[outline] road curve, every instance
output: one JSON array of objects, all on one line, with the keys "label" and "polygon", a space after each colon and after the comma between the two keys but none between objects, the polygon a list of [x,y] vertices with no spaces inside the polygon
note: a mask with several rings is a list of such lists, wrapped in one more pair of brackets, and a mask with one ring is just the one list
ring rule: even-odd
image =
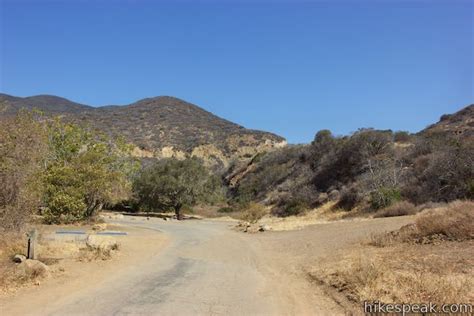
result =
[{"label": "road curve", "polygon": [[120,223],[161,231],[170,236],[171,243],[158,255],[97,287],[83,295],[76,297],[67,304],[56,308],[53,303],[43,314],[52,315],[260,315],[273,315],[280,314],[279,297],[272,297],[272,289],[268,286],[266,278],[261,271],[255,255],[238,234],[227,229],[228,223],[201,221],[167,222],[158,220],[142,222],[128,220]]},{"label": "road curve", "polygon": [[[299,265],[306,256],[307,262],[317,262],[317,258],[340,248],[349,246],[370,233],[395,229],[413,220],[408,218],[381,219],[353,222],[337,222],[319,225],[299,231],[266,233],[255,235],[248,235],[232,231],[229,227],[234,223],[200,220],[193,220],[180,222],[151,219],[126,218],[115,222],[145,233],[145,237],[163,233],[169,241],[164,249],[151,251],[147,256],[134,261],[133,265],[114,271],[111,265],[106,278],[97,282],[67,287],[71,292],[63,291],[59,284],[55,291],[39,288],[41,296],[32,301],[35,293],[21,297],[23,303],[27,301],[32,306],[20,306],[17,299],[0,306],[0,314],[5,315],[186,315],[344,315],[344,310],[324,294],[321,289],[308,283],[304,278],[303,268]],[[94,279],[90,276],[85,282]]]}]

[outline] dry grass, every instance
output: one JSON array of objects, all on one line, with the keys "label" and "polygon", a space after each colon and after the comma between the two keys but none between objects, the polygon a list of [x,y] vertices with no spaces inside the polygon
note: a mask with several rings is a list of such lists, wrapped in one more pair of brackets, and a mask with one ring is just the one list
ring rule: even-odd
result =
[{"label": "dry grass", "polygon": [[108,260],[112,258],[114,252],[118,251],[120,247],[117,243],[115,246],[109,249],[103,248],[90,247],[82,248],[79,253],[77,259],[78,261],[83,262],[89,262],[99,260]]},{"label": "dry grass", "polygon": [[20,233],[11,233],[9,234],[1,234],[0,237],[0,291],[6,291],[18,284],[21,284],[27,281],[24,277],[20,277],[15,273],[15,269],[16,265],[12,262],[13,257],[17,254],[22,254],[26,255],[26,238],[24,234]]},{"label": "dry grass", "polygon": [[193,210],[190,214],[201,216],[205,218],[214,218],[231,217],[235,219],[239,219],[241,214],[241,210],[236,207],[231,207],[223,205],[199,205],[194,207],[193,206]]},{"label": "dry grass", "polygon": [[251,202],[244,210],[241,214],[240,217],[241,220],[246,221],[251,223],[255,223],[263,217],[269,213],[269,210],[262,205],[258,203]]},{"label": "dry grass", "polygon": [[343,293],[350,301],[359,303],[365,300],[373,301],[377,300],[387,303],[401,302],[412,303],[428,302],[443,303],[465,303],[474,301],[474,260],[472,256],[474,252],[474,202],[455,202],[418,214],[414,224],[405,226],[394,232],[372,236],[368,243],[363,243],[358,250],[347,253],[322,264],[310,272],[311,276]]},{"label": "dry grass", "polygon": [[22,233],[12,233],[8,234],[0,234],[0,262],[6,259],[11,260],[15,254],[26,254],[26,250],[27,240],[26,235]]},{"label": "dry grass", "polygon": [[445,208],[430,210],[418,217],[415,224],[417,229],[418,238],[428,238],[432,236],[439,235],[451,240],[456,240],[460,241],[465,240],[474,239],[474,202],[466,201],[456,201],[451,203]]},{"label": "dry grass", "polygon": [[344,220],[352,221],[357,220],[363,220],[364,218],[368,218],[368,214],[361,209],[356,208],[349,212],[336,207],[336,202],[327,202],[327,203],[308,211],[301,215],[297,215],[285,217],[264,216],[259,222],[261,224],[265,224],[271,226],[273,231],[279,231],[298,230],[310,225],[326,223],[333,221]]},{"label": "dry grass", "polygon": [[79,261],[107,260],[111,258],[115,252],[117,252],[120,248],[120,244],[115,238],[108,236],[103,236],[89,235],[89,236],[86,242],[86,247],[81,250],[79,256]]},{"label": "dry grass", "polygon": [[417,209],[412,203],[406,201],[402,201],[380,210],[375,213],[374,216],[375,218],[386,217],[403,216],[408,215],[412,215],[416,214],[418,210]]},{"label": "dry grass", "polygon": [[471,255],[474,251],[474,241],[460,243],[448,242],[442,245],[422,245],[403,244],[387,248],[367,248],[347,254],[337,260],[328,262],[310,272],[311,276],[319,280],[343,293],[350,301],[359,303],[365,300],[373,301],[378,300],[385,303],[400,302],[409,302],[413,303],[428,302],[448,303],[461,302],[472,302],[474,285],[472,276],[474,271],[474,262]]},{"label": "dry grass", "polygon": [[392,245],[400,242],[411,243],[420,243],[424,244],[431,243],[438,243],[444,240],[457,241],[471,240],[474,239],[474,202],[468,201],[453,201],[455,202],[431,209],[426,210],[422,213],[418,214],[414,224],[403,227],[398,231],[376,235],[371,237],[369,244],[375,246],[382,247]]}]

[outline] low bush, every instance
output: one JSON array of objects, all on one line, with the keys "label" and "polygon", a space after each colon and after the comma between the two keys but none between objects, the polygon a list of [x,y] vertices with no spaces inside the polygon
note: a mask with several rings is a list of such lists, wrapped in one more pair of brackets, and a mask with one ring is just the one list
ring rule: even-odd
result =
[{"label": "low bush", "polygon": [[420,214],[416,221],[416,238],[429,238],[436,235],[439,235],[448,239],[460,241],[465,240],[474,239],[474,202],[468,201],[456,201],[451,203],[445,208],[431,210],[424,214]]},{"label": "low bush", "polygon": [[411,215],[416,214],[418,209],[411,203],[406,201],[401,201],[380,210],[374,215],[375,218],[386,217],[393,217],[398,216]]},{"label": "low bush", "polygon": [[370,201],[371,207],[375,210],[388,207],[393,204],[401,200],[401,195],[400,190],[396,188],[391,188],[383,187],[370,193]]},{"label": "low bush", "polygon": [[340,198],[336,205],[336,207],[343,209],[348,211],[354,208],[362,199],[362,197],[359,191],[354,187],[352,187],[348,189],[347,188],[342,190]]},{"label": "low bush", "polygon": [[219,213],[230,213],[237,212],[238,210],[237,208],[230,206],[225,206],[220,208],[216,211]]},{"label": "low bush", "polygon": [[272,214],[273,214],[280,217],[285,217],[299,215],[303,213],[308,207],[308,204],[304,201],[300,199],[294,198],[291,198],[287,199],[281,200],[279,204],[272,210]]},{"label": "low bush", "polygon": [[447,207],[447,203],[445,202],[429,202],[418,205],[417,206],[417,212],[420,212],[424,210],[438,208],[443,208]]},{"label": "low bush", "polygon": [[241,215],[240,219],[251,223],[255,223],[268,213],[264,206],[258,203],[250,202],[245,208]]},{"label": "low bush", "polygon": [[[407,225],[396,231],[374,235],[370,239],[369,244],[378,247],[384,247],[399,243],[420,243],[427,244],[442,240],[461,241],[474,239],[474,202],[470,201],[455,201],[443,206],[426,210],[418,214],[414,224]],[[421,208],[415,208],[418,212]]]},{"label": "low bush", "polygon": [[410,141],[411,140],[411,136],[410,136],[409,132],[403,131],[398,131],[393,133],[393,138],[395,142],[405,143]]}]

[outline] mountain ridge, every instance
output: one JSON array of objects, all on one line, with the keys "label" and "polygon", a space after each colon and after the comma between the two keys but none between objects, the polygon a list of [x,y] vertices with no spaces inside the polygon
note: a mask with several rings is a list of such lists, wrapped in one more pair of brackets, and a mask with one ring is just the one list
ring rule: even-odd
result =
[{"label": "mountain ridge", "polygon": [[222,118],[196,105],[172,96],[161,96],[145,98],[126,105],[110,105],[99,107],[93,107],[68,100],[57,96],[43,95],[22,98],[0,93],[0,115],[14,115],[22,108],[31,109],[36,108],[42,111],[47,115],[61,115],[63,119],[92,129],[101,131],[112,136],[122,136],[136,146],[135,154],[139,156],[160,158],[165,157],[183,158],[187,156],[198,156],[212,165],[227,165],[232,159],[247,159],[260,152],[272,150],[286,145],[286,140],[282,137],[272,133],[257,130],[247,129],[240,125]]},{"label": "mountain ridge", "polygon": [[6,94],[0,93],[0,103],[8,102],[7,107],[5,112],[8,114],[15,114],[19,109],[24,108],[31,111],[33,108],[37,108],[46,112],[55,113],[72,112],[76,113],[82,111],[93,109],[94,107],[75,102],[65,98],[53,95],[43,94],[25,97],[19,97]]}]

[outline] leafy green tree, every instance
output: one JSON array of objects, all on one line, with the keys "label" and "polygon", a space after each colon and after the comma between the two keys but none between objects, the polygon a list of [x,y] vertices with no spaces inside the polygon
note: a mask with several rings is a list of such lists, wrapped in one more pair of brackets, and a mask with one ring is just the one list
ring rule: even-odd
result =
[{"label": "leafy green tree", "polygon": [[206,202],[211,203],[221,198],[222,194],[222,187],[218,178],[214,176],[202,165],[201,161],[195,158],[185,159],[186,160],[166,159],[160,160],[151,166],[143,170],[134,182],[133,189],[138,200],[139,205],[149,211],[158,210],[173,210],[180,221],[183,217],[182,212],[183,206],[192,206],[199,202]]},{"label": "leafy green tree", "polygon": [[129,179],[134,169],[134,163],[129,154],[129,149],[123,141],[114,142],[102,134],[96,134],[72,124],[65,124],[57,120],[50,125],[49,134],[50,153],[47,162],[47,167],[44,178],[45,184],[44,200],[46,207],[44,214],[47,222],[53,223],[60,222],[74,222],[92,217],[98,213],[106,203],[114,203],[130,195],[131,185]]}]

